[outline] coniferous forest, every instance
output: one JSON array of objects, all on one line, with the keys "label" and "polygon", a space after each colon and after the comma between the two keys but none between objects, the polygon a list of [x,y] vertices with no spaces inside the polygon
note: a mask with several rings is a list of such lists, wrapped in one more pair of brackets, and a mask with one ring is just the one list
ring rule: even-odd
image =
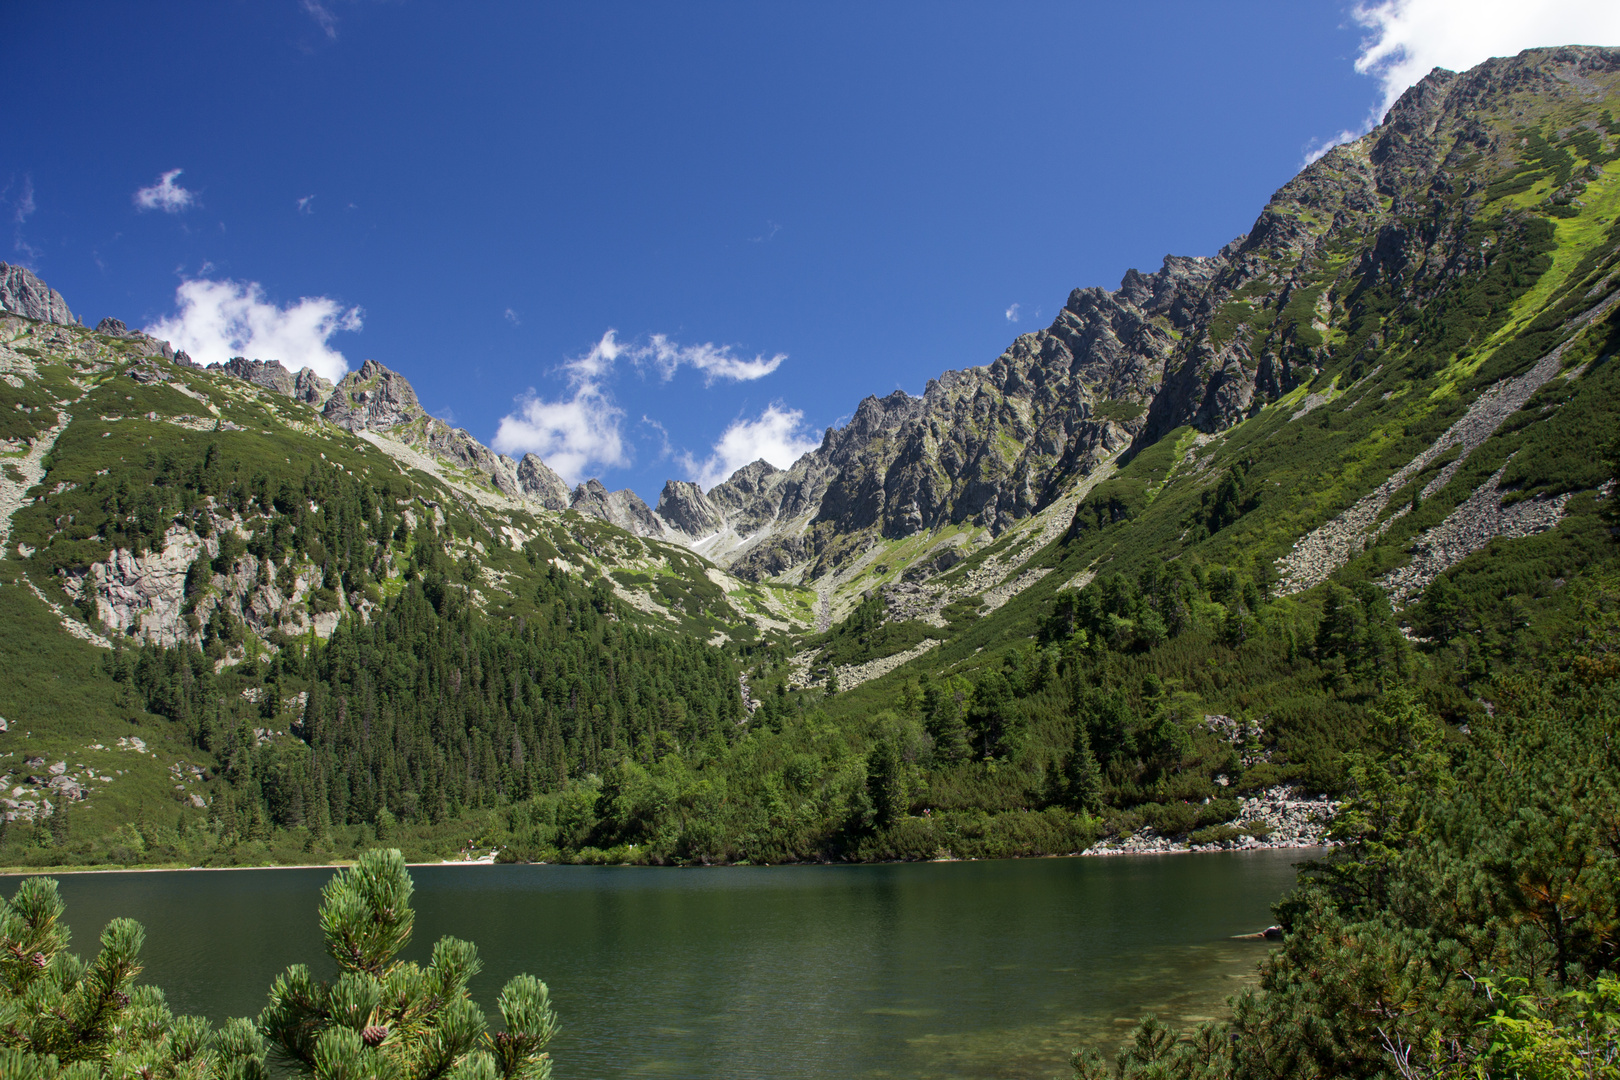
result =
[{"label": "coniferous forest", "polygon": [[1274,195],[1251,231],[1217,253],[1072,294],[1057,318],[987,363],[860,406],[786,469],[759,460],[708,488],[671,481],[654,510],[632,492],[566,483],[536,456],[503,457],[423,410],[404,378],[371,360],[336,384],[241,357],[207,368],[115,320],[86,329],[32,273],[0,263],[0,284],[24,311],[0,311],[1,548],[0,553],[0,865],[21,869],[357,863],[329,886],[320,918],[337,981],[289,968],[258,1021],[211,1029],[135,985],[141,930],[116,922],[90,964],[66,953],[59,896],[35,878],[0,906],[0,1074],[261,1077],[268,1057],[315,1076],[547,1076],[554,1021],[544,983],[516,978],[500,998],[506,1030],[490,1036],[467,991],[477,956],[448,938],[426,966],[395,962],[411,930],[406,859],[671,866],[851,863],[1298,847],[1311,860],[1275,911],[1280,942],[1227,1014],[1184,1032],[1145,1018],[1123,1048],[1080,1048],[1070,1064],[1079,1078],[1612,1077],[1620,1073],[1620,96],[1620,51],[1537,49],[1460,74],[1435,70],[1369,135],[1324,154]]}]

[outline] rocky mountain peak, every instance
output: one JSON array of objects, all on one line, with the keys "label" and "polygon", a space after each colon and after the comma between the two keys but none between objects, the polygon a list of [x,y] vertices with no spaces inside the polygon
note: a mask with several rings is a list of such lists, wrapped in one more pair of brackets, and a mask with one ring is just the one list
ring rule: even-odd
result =
[{"label": "rocky mountain peak", "polygon": [[61,325],[79,325],[78,319],[72,314],[62,296],[43,282],[29,268],[0,262],[0,309],[37,321]]},{"label": "rocky mountain peak", "polygon": [[725,514],[702,491],[698,484],[690,481],[669,480],[664,484],[655,512],[662,520],[690,537],[704,537],[718,532],[726,527]]},{"label": "rocky mountain peak", "polygon": [[161,357],[174,361],[178,355],[168,341],[157,339],[141,331],[131,329],[121,320],[112,317],[102,318],[95,328],[95,333],[129,341],[134,343],[144,350],[145,355]]},{"label": "rocky mountain peak", "polygon": [[404,377],[372,359],[367,359],[358,370],[347,374],[336,386],[323,409],[323,416],[327,421],[351,431],[385,431],[423,418],[425,414],[412,387]]},{"label": "rocky mountain peak", "polygon": [[319,408],[329,399],[334,385],[306,366],[295,373],[289,371],[278,361],[251,360],[240,356],[232,358],[223,364],[209,364],[207,370],[217,370]]},{"label": "rocky mountain peak", "polygon": [[550,509],[559,511],[569,508],[570,494],[565,481],[535,454],[527,453],[517,465],[516,474],[523,493],[537,500]]},{"label": "rocky mountain peak", "polygon": [[638,536],[664,537],[667,533],[663,523],[637,494],[628,489],[609,492],[599,480],[593,478],[575,488],[569,508],[586,515],[600,518]]}]

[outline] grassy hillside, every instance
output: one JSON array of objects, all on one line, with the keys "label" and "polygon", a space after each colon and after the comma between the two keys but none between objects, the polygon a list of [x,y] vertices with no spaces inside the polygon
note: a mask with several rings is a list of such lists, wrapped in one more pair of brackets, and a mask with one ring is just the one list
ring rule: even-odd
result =
[{"label": "grassy hillside", "polygon": [[[1274,198],[1243,257],[1148,417],[1198,415],[1161,432],[1156,426],[995,537],[970,524],[893,540],[846,535],[848,573],[809,586],[738,581],[689,551],[502,495],[488,480],[391,438],[336,428],[307,405],[229,376],[142,356],[130,341],[8,317],[0,322],[0,420],[10,441],[0,491],[11,514],[0,570],[8,675],[0,684],[13,808],[0,862],[285,861],[339,856],[383,838],[420,857],[501,848],[507,857],[656,862],[827,860],[1062,853],[1135,835],[1237,844],[1265,838],[1239,800],[1283,783],[1334,796],[1355,794],[1350,765],[1394,699],[1418,701],[1451,747],[1492,715],[1503,677],[1542,671],[1588,635],[1591,605],[1615,567],[1613,441],[1620,386],[1620,141],[1608,102],[1542,93],[1510,102],[1432,153],[1438,179],[1392,197],[1355,189],[1382,136],[1337,151]],[[1160,400],[1228,387],[1245,363],[1292,379],[1227,416]],[[50,799],[51,763],[91,796]]]}]

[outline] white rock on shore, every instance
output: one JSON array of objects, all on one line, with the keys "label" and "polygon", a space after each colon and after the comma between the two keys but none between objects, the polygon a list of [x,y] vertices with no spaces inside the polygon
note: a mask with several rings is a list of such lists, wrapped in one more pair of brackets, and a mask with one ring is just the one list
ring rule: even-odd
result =
[{"label": "white rock on shore", "polygon": [[1264,839],[1249,835],[1209,844],[1190,844],[1185,837],[1165,837],[1149,829],[1129,836],[1100,842],[1081,854],[1092,856],[1323,847],[1331,845],[1327,833],[1340,804],[1323,795],[1311,795],[1293,787],[1277,786],[1240,801],[1240,815],[1232,824],[1240,828],[1262,823],[1268,831]]}]

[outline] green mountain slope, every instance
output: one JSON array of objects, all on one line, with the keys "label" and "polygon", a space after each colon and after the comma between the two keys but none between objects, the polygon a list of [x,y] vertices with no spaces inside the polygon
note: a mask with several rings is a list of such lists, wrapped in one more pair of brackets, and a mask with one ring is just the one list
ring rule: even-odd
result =
[{"label": "green mountain slope", "polygon": [[[1110,292],[1079,290],[1050,329],[1021,338],[991,366],[946,374],[921,398],[867,399],[852,422],[787,471],[756,463],[707,493],[672,483],[656,511],[595,484],[568,493],[538,459],[509,462],[422,413],[403,378],[371,362],[333,388],[262,365],[203,371],[164,357],[161,342],[0,316],[0,420],[9,439],[0,601],[16,614],[14,673],[0,688],[4,753],[61,762],[80,791],[70,829],[42,814],[49,778],[15,767],[7,861],[175,857],[227,861],[334,854],[383,833],[421,854],[489,842],[525,858],[744,861],[1035,854],[1109,845],[1246,844],[1320,836],[1321,820],[1388,694],[1416,695],[1458,745],[1493,708],[1494,680],[1569,651],[1615,570],[1612,455],[1620,397],[1620,51],[1543,49],[1423,80],[1363,139],[1332,151],[1273,196],[1250,233],[1208,259],[1177,259]],[[149,753],[116,749],[135,732]]]}]

